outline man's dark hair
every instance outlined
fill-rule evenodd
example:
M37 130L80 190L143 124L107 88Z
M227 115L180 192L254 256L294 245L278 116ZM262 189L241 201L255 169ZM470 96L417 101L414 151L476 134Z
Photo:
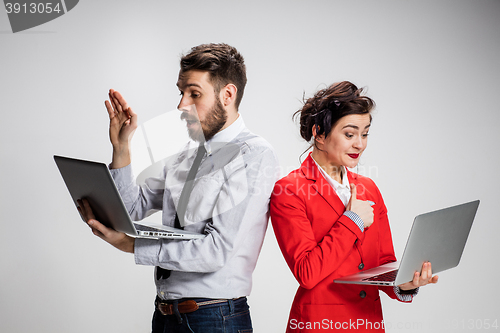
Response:
M235 101L236 108L238 108L242 98L247 80L246 75L246 68L242 55L233 46L221 43L219 44L203 44L192 48L189 53L183 56L180 61L181 74L191 70L195 70L206 71L210 73L210 81L214 88L216 95L220 92L222 88L229 84L234 84L237 89L237 93Z

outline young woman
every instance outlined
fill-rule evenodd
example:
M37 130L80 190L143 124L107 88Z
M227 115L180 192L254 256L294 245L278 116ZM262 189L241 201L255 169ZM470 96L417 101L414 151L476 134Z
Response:
M374 106L373 99L361 95L362 91L350 82L341 82L319 91L313 97L308 99L302 109L296 112L294 116L300 115L300 133L305 140L312 143L312 151L299 168L277 182L271 200L271 219L278 243L289 267L300 285L293 302L287 326L287 332L324 332L330 330L384 332L384 326L379 291L383 291L392 298L405 302L411 302L419 287L437 281L437 276L432 277L431 263L424 263L421 273L415 273L413 281L396 287L383 287L348 284L337 284L332 282L337 278L396 260L394 253L386 206L379 190L371 179L351 172L347 169L355 167L365 149L372 118L370 113Z

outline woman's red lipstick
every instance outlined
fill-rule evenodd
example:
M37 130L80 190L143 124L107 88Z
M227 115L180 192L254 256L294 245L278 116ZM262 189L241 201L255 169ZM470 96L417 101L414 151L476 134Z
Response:
M357 159L358 158L360 154L349 154L347 155L353 159Z

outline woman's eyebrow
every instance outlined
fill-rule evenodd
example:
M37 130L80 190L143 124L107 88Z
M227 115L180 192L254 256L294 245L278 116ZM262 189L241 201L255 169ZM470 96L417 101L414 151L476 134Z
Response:
M342 129L344 129L350 127L354 129L359 130L359 127L356 125L350 124L345 125ZM370 127L371 125L372 124L368 124L365 128L366 129Z

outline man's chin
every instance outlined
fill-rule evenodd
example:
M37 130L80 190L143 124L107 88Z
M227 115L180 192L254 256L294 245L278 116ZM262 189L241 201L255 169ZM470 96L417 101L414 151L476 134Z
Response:
M205 137L202 130L200 129L188 129L188 134L190 138L194 141L199 142L205 142Z

